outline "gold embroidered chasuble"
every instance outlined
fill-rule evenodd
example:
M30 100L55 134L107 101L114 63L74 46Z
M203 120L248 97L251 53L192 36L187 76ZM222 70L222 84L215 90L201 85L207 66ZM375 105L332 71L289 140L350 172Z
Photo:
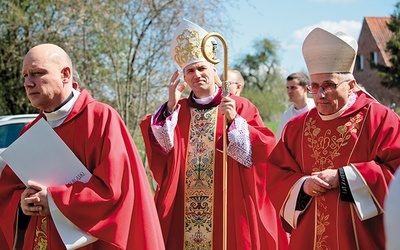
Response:
M43 218L39 221L38 222L39 225L36 226L34 238L34 243L33 250L44 250L48 249L47 238L47 217L41 217Z
M215 150L215 139L218 108L215 107L210 109L200 109L190 108L191 118L186 161L186 167L185 172L186 176L185 189L185 202L184 229L185 233L184 238L184 249L188 249L205 250L213 248L212 235L213 237L213 221L214 199L214 172Z
M363 91L358 91L356 100L347 110L335 117L321 117L315 109L294 118L287 124L281 140L276 145L268 159L269 166L267 180L267 190L270 194L271 200L278 209L286 230L291 233L289 249L316 249L320 250L355 249L385 249L385 243L382 209L387 191L387 185L391 182L393 170L397 169L399 165L399 117L386 107L378 103ZM311 198L301 193L299 198L296 191L292 193L294 187L301 188L302 180L313 173L329 169L345 168L354 172L357 176L350 176L352 194L359 195L355 203L342 200L339 188L333 188L315 197ZM358 215L368 211L379 213L365 219ZM293 193L296 205L287 201ZM359 210L361 205L363 210Z
M305 128L303 136L304 144L303 143L305 155L310 155L311 162L307 162L304 166L309 166L311 169L303 169L307 172L316 172L328 169L335 169L349 164L360 134L362 132L365 115L362 111L346 119L341 119L341 123L336 124L333 126L325 126L321 123L317 123L313 117L309 117L304 120L305 124ZM338 215L334 213L339 210L339 203L335 205L332 202L331 196L338 196L333 199L339 202L340 198L338 192L334 193L330 192L323 195L315 197L314 207L315 211L315 244L313 249L320 250L336 249L329 246L333 246L337 239L331 236L337 234L336 230L340 227L336 218ZM350 217L356 216L352 210ZM350 206L349 202L343 205Z

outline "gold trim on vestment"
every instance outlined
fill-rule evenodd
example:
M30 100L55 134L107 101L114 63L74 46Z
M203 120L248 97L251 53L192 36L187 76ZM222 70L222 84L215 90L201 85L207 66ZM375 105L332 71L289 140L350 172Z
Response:
M40 225L36 227L34 238L34 243L33 250L45 250L48 248L47 233L47 217L43 217L40 221Z
M191 109L191 119L189 133L186 162L185 175L185 195L184 230L184 249L188 249L205 250L212 249L213 245L213 221L214 199L214 172L215 150L215 139L217 115L217 107L210 109Z
M349 143L357 143L349 138L353 137L358 138L360 131L360 125L364 118L364 114L360 112L354 116L350 117L348 121L341 125L337 126L335 131L328 129L317 127L315 118L311 117L307 120L305 125L304 136L308 145L312 152L311 157L315 159L314 164L311 168L312 172L322 171L328 169L336 169L343 166L335 166L334 163L336 157L343 157L341 149ZM325 195L320 195L315 198L315 219L316 223L315 228L315 238L314 249L319 250L329 250L330 248L328 242L329 237L326 233L328 227L332 225L331 220L335 218L330 215L327 208L328 204L326 202Z

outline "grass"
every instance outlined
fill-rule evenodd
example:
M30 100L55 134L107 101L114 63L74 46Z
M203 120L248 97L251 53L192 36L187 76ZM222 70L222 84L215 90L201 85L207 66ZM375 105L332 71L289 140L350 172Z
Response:
M269 128L275 133L276 133L279 123L280 122L265 122L265 126Z

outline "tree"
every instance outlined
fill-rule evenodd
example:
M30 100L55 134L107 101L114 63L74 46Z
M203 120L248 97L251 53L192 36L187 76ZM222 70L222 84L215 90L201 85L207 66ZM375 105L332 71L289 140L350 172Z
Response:
M265 38L254 42L253 48L256 53L244 55L233 67L242 73L246 84L242 93L257 106L264 121L273 121L278 120L286 106L287 101L285 79L282 77L279 66L279 60L277 54L278 44L275 42Z
M130 130L134 134L138 124L144 115L155 110L166 98L166 85L176 65L169 56L169 46L174 31L183 17L194 21L208 30L213 31L229 25L229 22L222 22L222 9L235 0L224 1L220 0L203 2L199 5L197 2L180 0L131 0L111 1L93 0L47 1L41 0L34 2L5 0L0 3L0 38L1 42L0 47L0 112L4 114L14 114L30 112L37 112L29 103L24 92L20 72L23 57L29 48L39 43L50 42L62 46L70 56L81 77L81 87L88 89L94 97L111 105L118 111Z
M0 75L0 112L3 114L10 114L33 113L38 111L30 105L25 93L22 82L21 71L23 57L32 46L43 40L56 43L60 40L58 29L63 27L54 25L59 17L55 14L57 8L56 1L36 1L34 4L30 1L4 1L0 2Z
M400 89L400 1L395 5L396 9L395 12L391 16L390 21L387 25L389 29L393 34L388 42L387 41L386 48L387 52L390 52L390 57L389 62L390 60L391 65L381 65L383 64L373 65L373 62L371 66L377 68L379 76L382 79L381 84L389 89L394 88Z

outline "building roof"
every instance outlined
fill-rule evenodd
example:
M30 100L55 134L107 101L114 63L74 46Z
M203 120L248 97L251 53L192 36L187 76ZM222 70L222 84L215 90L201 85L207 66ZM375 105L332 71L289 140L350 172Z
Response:
M387 24L389 21L390 23L390 17L365 17L365 20L364 18L366 24L369 28L372 35L381 53L386 65L390 65L389 59L390 53L386 52L386 44L390 39L393 33L388 29Z

